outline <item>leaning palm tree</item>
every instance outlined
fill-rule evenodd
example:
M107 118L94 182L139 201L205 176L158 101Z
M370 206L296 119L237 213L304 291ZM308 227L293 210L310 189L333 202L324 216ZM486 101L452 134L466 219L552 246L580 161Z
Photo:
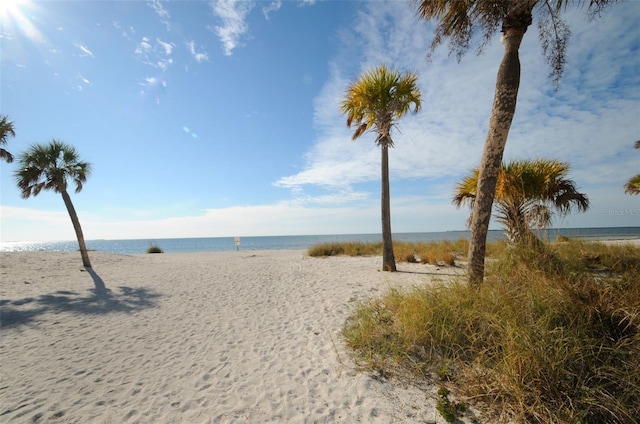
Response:
M9 121L7 116L0 116L0 145L7 145L7 138L10 136L15 138L15 133L14 129L13 122ZM9 152L3 148L0 148L0 159L2 159L9 163L13 162L13 155Z
M569 164L555 160L538 159L529 161L514 161L507 164L503 164L498 174L495 197L495 219L505 227L507 238L514 243L539 243L531 228L542 229L547 228L551 223L554 210L562 214L567 214L573 210L582 211L588 210L589 202L587 196L577 191L574 181L566 178L570 168ZM458 207L466 203L472 206L476 199L480 169L476 168L457 185L453 202Z
M80 192L87 178L91 173L91 164L79 160L79 155L74 147L53 139L49 144L43 145L38 144L33 145L19 156L19 168L14 174L23 199L38 195L44 189L60 193L71 219L77 237L82 259L84 266L90 268L91 266L79 220L67 189L68 185L68 179L72 180L75 185L75 193Z
M391 227L389 175L388 150L394 145L390 134L397 121L413 108L413 113L417 113L421 106L421 96L417 83L418 75L410 72L402 74L398 71L390 69L385 65L381 65L362 75L359 79L355 80L347 90L341 105L341 110L347 117L347 124L349 128L356 127L351 140L355 140L367 132L372 131L376 133L375 143L381 147L382 156L381 163L381 178L382 182L381 197L382 232L383 244L383 271L396 271L396 266L393 247Z
M568 26L559 16L568 4L569 0L418 0L418 15L424 19L434 19L438 20L431 51L446 39L450 42L450 50L456 53L459 60L469 48L474 35L478 30L483 34L479 52L489 42L494 34L500 29L504 46L504 54L498 72L491 116L479 170L478 190L471 218L471 235L468 267L470 284L477 285L483 281L486 239L495 193L497 178L512 120L515 112L520 80L519 48L525 33L533 21L534 14L538 17L538 27L544 55L551 68L551 75L556 85L563 74L567 41L570 34ZM589 0L589 13L593 18L608 5L618 0ZM572 3L582 4L579 0Z
M625 193L632 195L640 195L640 174L633 176L630 180L629 180L625 186ZM639 140L635 142L634 146L636 149L640 149L640 140Z

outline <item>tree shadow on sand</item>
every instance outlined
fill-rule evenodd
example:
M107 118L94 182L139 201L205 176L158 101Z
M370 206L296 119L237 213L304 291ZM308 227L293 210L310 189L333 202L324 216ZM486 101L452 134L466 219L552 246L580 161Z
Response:
M44 317L48 314L57 314L62 312L81 315L104 315L112 313L129 313L140 310L155 307L157 300L161 295L155 291L145 288L134 288L123 286L119 286L112 290L107 288L101 277L91 268L84 268L92 278L95 287L88 290L89 295L84 295L75 291L57 291L52 294L47 294L15 300L5 299L0 299L0 329L16 327L27 324L39 317Z

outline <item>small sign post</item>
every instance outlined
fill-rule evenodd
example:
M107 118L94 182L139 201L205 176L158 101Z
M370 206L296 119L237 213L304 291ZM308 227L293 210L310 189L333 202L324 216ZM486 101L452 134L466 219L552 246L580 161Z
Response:
M240 237L236 236L235 238L234 236L234 242L237 249L237 251L239 251L240 241Z

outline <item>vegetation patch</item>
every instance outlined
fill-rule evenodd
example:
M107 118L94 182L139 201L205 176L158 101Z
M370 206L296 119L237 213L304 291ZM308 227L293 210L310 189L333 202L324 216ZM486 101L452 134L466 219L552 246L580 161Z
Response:
M344 255L349 256L367 256L382 255L382 243L346 242L342 243L336 242L334 243L325 243L314 245L308 249L308 255L313 257L332 256Z
M455 421L459 416L459 414L464 413L467 407L462 403L451 401L449 398L450 391L444 386L441 386L438 391L439 398L436 405L436 408L441 415L446 421L450 423Z
M149 247L147 248L146 253L150 254L155 253L164 253L164 252L159 246L154 243L151 243Z
M620 246L570 241L564 243L502 249L489 263L485 283L478 288L471 288L464 282L418 287L406 292L391 289L384 297L362 303L348 320L343 332L347 344L353 350L360 365L383 375L393 375L438 382L458 397L475 404L497 421L510 419L519 422L548 423L631 423L640 415L640 318L640 248L628 245ZM457 414L447 396L440 394L439 404L442 409Z
M397 241L393 243L394 253L397 261L401 262L430 264L444 266L454 266L456 259L465 257L468 250L468 242L465 238L455 241L421 242L407 242ZM373 256L382 255L382 242L368 243L356 242L336 243L324 243L312 246L308 250L309 256L316 257L341 255L352 256Z

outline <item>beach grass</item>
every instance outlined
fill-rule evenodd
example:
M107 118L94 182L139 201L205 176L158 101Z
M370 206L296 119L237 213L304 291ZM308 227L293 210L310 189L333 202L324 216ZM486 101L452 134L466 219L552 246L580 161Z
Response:
M344 255L349 256L370 256L382 254L382 242L373 243L373 242L366 243L362 242L330 242L328 243L320 243L309 248L307 252L309 256L315 257Z
M486 281L479 289L470 288L463 279L449 283L416 287L408 291L392 289L382 297L361 303L347 322L343 331L344 338L361 366L383 376L393 376L428 381L447 387L453 395L477 405L496 419L540 423L631 423L640 415L640 256L639 246L570 241L533 247L506 247L506 243L491 246L492 259L488 261Z
M460 239L455 241L421 242L412 242L394 241L394 254L398 262L422 263L445 266L452 266L456 264L456 260L463 259L466 255L468 248L468 240L464 239ZM382 254L382 242L336 242L334 243L323 243L312 246L308 250L308 255L314 257L343 255L350 256L373 256Z

